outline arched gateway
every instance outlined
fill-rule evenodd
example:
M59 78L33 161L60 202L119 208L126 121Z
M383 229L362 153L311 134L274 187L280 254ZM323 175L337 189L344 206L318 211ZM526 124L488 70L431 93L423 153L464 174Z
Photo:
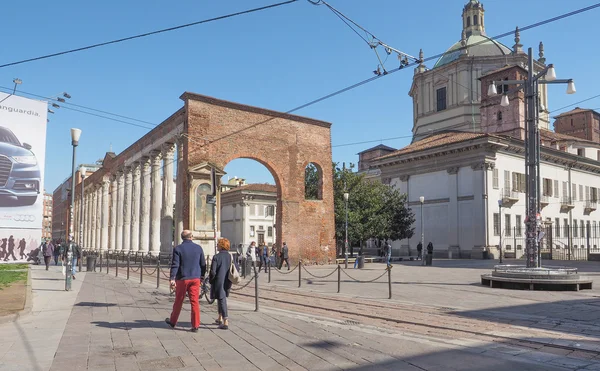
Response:
M76 237L87 248L130 251L169 252L174 237L177 243L182 228L192 230L197 241L212 255L214 251L214 220L220 225L220 194L217 194L216 218L209 201L212 185L211 170L215 170L217 183L227 163L238 158L254 159L266 166L272 174L277 186L276 241L288 243L291 258L322 262L333 259L335 254L334 231L334 219L330 123L303 117L240 104L186 92L181 97L185 105L170 117L120 154L107 154L102 167L85 181L83 205L85 211L76 214ZM315 200L305 199L305 167L311 163L319 167L319 197ZM76 195L76 211L81 208L80 189ZM174 168L177 168L175 200L173 194Z

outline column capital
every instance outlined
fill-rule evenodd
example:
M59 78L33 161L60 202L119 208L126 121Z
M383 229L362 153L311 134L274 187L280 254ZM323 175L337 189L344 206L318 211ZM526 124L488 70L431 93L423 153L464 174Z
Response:
M173 142L167 142L162 144L161 149L163 158L173 158L176 146L177 145Z
M451 167L447 169L448 174L457 174L459 171L459 167Z
M410 176L411 175L402 175L398 178L403 182L407 182L409 180Z

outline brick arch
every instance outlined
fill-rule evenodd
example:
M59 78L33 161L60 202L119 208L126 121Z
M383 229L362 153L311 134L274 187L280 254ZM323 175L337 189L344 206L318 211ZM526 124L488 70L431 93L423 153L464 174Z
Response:
M305 261L318 262L330 261L335 258L333 194L333 176L331 167L323 164L332 164L330 124L326 122L221 100L191 93L186 93L181 97L185 103L183 154L184 170L209 162L222 170L230 161L239 158L254 159L269 169L276 183L278 192L276 237L279 242L286 241L290 249L290 257L296 261L301 258ZM306 165L311 162L321 166L323 183L322 200L304 200L304 173ZM183 192L183 207L190 207L190 189L184 177ZM189 227L188 211L184 210L184 229Z

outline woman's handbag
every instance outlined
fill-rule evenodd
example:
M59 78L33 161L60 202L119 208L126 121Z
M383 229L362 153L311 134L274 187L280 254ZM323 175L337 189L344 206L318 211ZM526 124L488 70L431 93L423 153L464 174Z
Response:
M240 280L240 276L239 273L236 268L233 260L233 256L231 256L231 264L229 270L229 275L228 273L229 279L232 283L233 284L238 284Z

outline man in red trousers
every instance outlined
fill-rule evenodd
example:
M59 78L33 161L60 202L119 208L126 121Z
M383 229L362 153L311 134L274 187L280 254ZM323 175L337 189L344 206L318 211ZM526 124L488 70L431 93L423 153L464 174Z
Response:
M165 321L172 329L176 326L183 302L187 293L191 303L191 314L192 332L197 332L200 324L199 290L200 290L201 281L204 277L206 272L206 263L201 246L192 242L192 233L188 230L184 230L181 235L183 242L174 248L170 273L170 280L171 286L175 286L176 296L172 312L170 318L166 318Z

